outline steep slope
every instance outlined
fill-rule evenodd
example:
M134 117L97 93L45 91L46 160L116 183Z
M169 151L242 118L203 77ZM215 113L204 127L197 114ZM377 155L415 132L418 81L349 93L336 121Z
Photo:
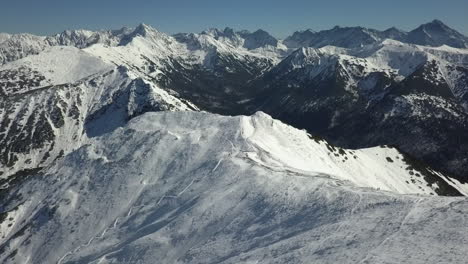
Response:
M289 51L286 46L283 45L281 41L272 36L267 32L260 29L254 32L246 31L248 30L236 31L230 28L225 28L224 30L214 29L210 29L198 34L190 34L182 33L174 35L179 41L193 45L196 47L202 47L206 48L210 46L220 49L237 50L236 53L242 53L259 56L267 57L276 61L277 61L286 55Z
M274 120L262 113L249 117L223 117L205 113L149 113L134 119L125 127L91 140L84 146L16 189L2 199L1 246L0 260L5 263L154 263L155 259L162 263L287 263L373 262L397 263L408 261L414 263L463 262L465 255L466 233L459 228L466 225L467 199L423 196L406 196L359 186L387 189L397 188L399 192L432 193L431 187L426 185L422 176L412 177L397 158L400 154L393 149L381 148L353 151L328 149L326 142L313 140L305 133ZM430 186L440 186L444 180Z
M34 55L0 66L0 94L9 96L23 93L48 86L75 82L90 75L102 73L108 71L112 68L112 64L107 64L98 58L74 47L50 47L43 51L38 55Z
M105 61L117 65L124 65L140 76L151 80L160 86L176 92L183 98L190 101L197 101L197 105L203 108L211 107L218 112L225 112L238 106L236 102L246 94L252 91L242 90L243 84L257 77L272 66L274 60L266 55L252 52L242 47L233 46L231 42L217 40L215 33L205 34L180 34L174 37L162 33L153 28L143 25L133 37L124 45L113 47L97 44L85 49L85 51L99 57Z
M25 57L32 54L37 54L46 48L50 46L45 40L45 37L28 34L14 34L16 35L11 35L4 39L4 41L0 42L0 65L12 61Z
M446 45L457 48L468 48L468 38L455 30L449 27L439 20L434 20L430 22L422 25L414 30L409 32L406 38L407 42L416 44L420 45L433 46L439 46Z
M2 43L7 40L11 37L11 35L6 33L0 33L0 43Z
M84 51L71 47L53 47L47 51L0 67L0 85L2 97L0 99L0 177L12 181L24 171L46 166L58 158L79 146L85 133L89 136L99 135L123 125L132 117L148 111L167 110L198 110L196 106L184 100L179 99L160 88L149 79L142 78L134 74L126 67L115 67Z
M406 32L394 27L392 27L388 29L381 32L380 32L379 36L384 39L389 39L405 42L407 38L407 32Z
M388 40L381 43L354 49L346 49L327 46L319 49L309 48L300 48L260 78L250 84L250 89L262 91L246 104L254 111L262 110L294 126L306 129L312 133L322 135L337 145L355 148L383 145L393 145L441 169L455 174L461 179L466 180L466 165L468 161L465 153L468 149L462 135L468 132L467 92L468 90L466 61L468 53L464 50L445 47L433 48L406 44L396 41Z
M356 148L380 145L394 145L407 152L457 176L461 179L466 175L465 169L468 159L465 154L467 147L462 137L466 130L468 102L468 50L442 46L437 48L407 44L392 40L381 40L385 37L401 38L402 32L392 29L382 32L360 28L336 28L327 33L302 32L310 37L332 34L333 38L325 41L321 38L313 39L315 45L321 46L329 43L356 48L343 48L332 46L299 48L285 58L292 51L263 30L254 32L212 29L198 34L180 34L170 36L146 25L142 24L133 29L95 32L81 30L69 31L45 38L26 35L5 35L1 46L21 37L28 37L21 45L39 45L37 50L25 48L17 57L29 55L23 59L11 62L0 67L0 95L20 94L62 85L74 87L74 83L85 77L101 76L112 68L121 66L131 73L133 79L141 78L147 84L137 85L148 91L157 91L170 101L190 109L200 109L223 114L250 114L258 110L265 111L286 122L324 136L333 142L342 146ZM145 108L158 109L159 99L138 101L133 107L137 113L146 112ZM20 109L17 103L8 103L8 110L2 110L2 114ZM415 148L405 134L414 135L416 142L423 141ZM427 131L428 136L418 137L417 131ZM4 154L6 163L14 154ZM50 47L50 45L73 45L70 47ZM124 119L135 115L124 112ZM395 138L393 130L402 132ZM403 122L403 129L399 129L398 122ZM350 34L359 38L347 38ZM45 40L46 48L40 45ZM13 135L3 131L3 135ZM7 147L4 153L10 153Z
M50 47L55 46L70 46L78 48L84 48L96 44L101 44L111 46L116 46L125 44L127 40L135 34L134 32L139 30L141 26L134 28L123 28L118 30L96 31L96 32L85 30L67 30L58 34L50 36L37 36L29 34L15 34L11 35L7 34L0 35L0 65L32 55L37 54Z
M242 31L237 34L240 34L245 40L243 46L249 50L256 49L267 46L276 47L278 46L279 42L277 39L272 36L267 32L263 30L260 29L252 33L248 31Z
M316 32L310 29L306 29L308 30L303 30L294 32L291 36L286 37L283 42L286 46L290 48L295 49L302 47L307 47L309 46L311 41L314 39Z
M381 40L377 31L361 27L341 27L337 26L332 29L315 32L310 30L295 32L292 36L288 37L284 40L284 44L290 48L311 47L320 48L326 46L333 46L349 48L354 48L376 43Z
M96 32L85 30L67 30L61 33L52 36L48 36L46 40L50 45L55 46L73 46L79 48L85 48L95 44L102 44L110 46L114 46L121 45L125 43L126 39L131 38L135 31L139 31L137 29L143 25L141 25L135 28L130 28L124 27L120 29L116 30L96 31Z

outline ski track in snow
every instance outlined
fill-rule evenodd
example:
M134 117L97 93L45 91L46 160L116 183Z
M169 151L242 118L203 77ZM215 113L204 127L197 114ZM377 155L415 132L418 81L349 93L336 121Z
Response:
M384 148L373 148L354 151L358 159L351 159L345 163L340 156L335 156L326 143L313 141L305 132L293 128L273 119L266 114L258 113L250 117L223 117L206 113L189 112L161 113L148 113L130 121L128 125L94 140L95 146L91 149L85 147L70 155L79 153L79 162L90 160L105 172L109 171L110 159L122 173L134 173L141 168L132 168L127 172L126 167L138 160L146 161L145 165L152 164L151 153L161 144L161 148L176 157L202 149L203 160L210 161L209 166L203 167L203 175L192 175L194 179L188 179L186 175L181 179L176 178L183 174L169 175L180 181L180 185L163 195L151 197L156 203L156 211L165 199L178 199L192 189L200 191L195 183L212 174L217 175L217 180L223 180L223 173L229 172L230 163L257 169L266 175L275 175L274 181L283 181L284 185L302 183L303 179L297 180L287 177L302 178L313 184L316 179L326 188L332 188L340 186L340 190L350 193L349 200L354 201L347 212L351 215L358 214L361 203L365 204L364 191L374 192L384 196L386 192L378 192L374 189L382 187L394 187L393 182L354 182L345 176L351 175L366 180L368 175L379 177L375 168L387 168L397 176L407 172L396 160L390 163L385 160L385 156L394 156L398 154L397 150ZM141 197L146 182L138 181L142 185L137 185L132 190L139 195L132 195L129 203L118 211L121 216L106 220L107 225L100 230L94 230L89 238L80 238L81 244L68 251L59 258L55 255L52 261L63 264L67 259L85 257L90 245L100 245L101 241L114 229L118 230L131 217L136 217L143 214L139 209L145 205L135 205ZM386 246L392 238L400 236L399 231L404 227L412 212L418 208L418 201L400 223L399 229L378 243L374 250ZM114 174L102 174L95 179L111 183ZM371 164L365 171L353 170L353 165L366 166L358 162ZM73 170L75 165L72 158L63 168ZM347 228L344 222L338 222L337 231ZM162 135L158 142L151 141L155 134ZM62 172L58 177L66 183L68 179ZM371 250L368 256L362 258L364 262L374 256ZM151 147L145 150L145 142L151 142ZM278 189L266 189L265 192L276 192ZM198 135L203 133L207 135L203 140ZM127 175L122 175L119 180L128 179ZM167 157L154 155L156 160ZM323 242L329 242L332 237L326 237ZM341 168L352 168L344 173ZM145 229L149 225L144 225L137 230ZM99 183L99 189L107 188ZM242 123L238 121L245 119L249 122ZM239 170L232 174L237 177ZM153 177L152 173L144 177ZM114 148L121 148L121 153ZM348 150L341 150L347 155ZM261 185L261 189L269 187ZM59 188L57 192L64 191Z
M117 224L121 217L117 217L114 222L112 226L113 227L108 227L103 230L101 234L93 237L85 244L83 244L79 246L73 250L71 250L68 252L57 261L57 264L62 264L62 263L66 258L67 257L78 252L82 249L89 246L94 240L98 239L102 239L106 233L107 232L112 229L116 229L117 228ZM160 198L156 204L157 205L159 205L163 200L167 198L176 199L180 197L183 194L192 186L195 181L195 179L193 179L183 190L176 195L165 195ZM129 210L126 216L126 218L130 217L132 213L135 208L143 207L145 205L142 205L138 206L132 206ZM218 167L221 163L223 159L221 158L212 170L212 172L215 172ZM205 175L199 180L201 180L207 176ZM234 147L232 143L231 141L231 145ZM107 255L111 253L106 254ZM103 258L105 257L104 255Z
M408 218L414 210L418 208L419 203L424 199L422 197L414 202L411 208L406 214L402 220L399 227L398 227L396 231L391 234L384 239L374 248L368 251L367 255L358 263L365 263L369 258L373 256L372 252L374 251L378 251L381 247L385 245L385 243L391 239L392 238L397 236L397 235L405 225Z

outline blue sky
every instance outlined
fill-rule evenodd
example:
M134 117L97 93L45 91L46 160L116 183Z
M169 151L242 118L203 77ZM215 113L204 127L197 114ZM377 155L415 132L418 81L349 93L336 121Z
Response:
M16 33L25 32L40 34L52 34L68 29L84 28L94 30L101 29L120 28L124 26L134 26L142 22L153 26L164 32L170 33L185 32L198 32L211 27L223 28L227 26L237 29L246 29L253 30L262 28L279 37L287 36L296 30L310 28L316 30L331 28L336 25L347 26L357 25L381 29L395 26L405 30L409 30L437 18L459 31L468 35L468 0L388 0L384 1L374 0L327 0L323 1L301 0L241 0L233 1L211 0L173 0L163 1L139 0L1 0L0 19L0 32Z

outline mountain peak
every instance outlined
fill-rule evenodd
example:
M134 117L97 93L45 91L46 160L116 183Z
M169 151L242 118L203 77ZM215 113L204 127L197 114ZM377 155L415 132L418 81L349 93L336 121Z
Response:
M303 30L300 30L293 33L294 34L313 34L317 33L317 32L311 29L307 29Z
M150 26L144 23L140 23L137 27L147 28L151 27Z
M229 27L225 27L223 31L225 34L234 34L234 29Z
M233 29L229 27L225 27L223 30L216 28L210 28L207 30L202 31L201 34L208 35L210 35L217 39L217 38L222 37L226 37L233 36L235 33Z
M279 41L268 33L268 32L261 29L259 29L252 33L240 33L243 38L245 39L244 46L245 48L250 49L254 49L267 46L277 46L278 42Z
M441 20L435 19L434 20L426 24L427 25L435 25L442 26L446 26Z
M405 32L401 30L400 29L395 27L391 27L383 31L386 32Z
M420 45L439 46L446 45L451 46L457 48L468 48L468 38L445 24L441 20L436 19L428 23L422 25L412 31L408 33L408 42Z
M310 39L313 39L317 33L314 31L310 29L305 29L307 30L296 31L290 36L285 39L283 43L290 48L300 48L298 47L308 46Z
M423 24L415 30L434 31L446 32L450 32L454 31L453 29L448 26L440 20L436 19L433 20L433 21Z
M253 34L258 34L256 35L264 34L268 34L268 35L270 34L266 31L262 29L259 29L252 33Z
M144 36L149 32L154 31L154 30L155 29L150 26L143 23L141 23L135 28L134 33L136 34L140 34Z
M293 35L300 35L304 34L309 35L317 33L317 32L311 29L307 29L303 30L299 30L294 32Z

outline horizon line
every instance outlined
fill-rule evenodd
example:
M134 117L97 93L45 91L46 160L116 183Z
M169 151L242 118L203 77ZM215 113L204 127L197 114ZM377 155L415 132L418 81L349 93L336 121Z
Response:
M141 22L135 24L135 26L124 25L119 28L104 28L94 29L83 27L72 28L68 28L49 34L39 34L32 32L16 32L12 33L4 31L0 31L0 34L17 35L23 34L27 34L46 37L49 36L54 36L63 33L67 31L77 31L81 30L85 31L96 32L113 31L125 29L135 29L141 25L145 25L157 30L168 35L173 35L183 33L192 33L197 34L202 33L209 30L218 30L223 31L227 29L231 29L236 32L247 31L251 33L261 30L266 32L277 39L283 39L275 34L273 34L269 31L261 28L253 29L237 28L232 26L216 27L209 27L197 32L190 31L168 32L160 30L158 27L154 26L150 23ZM285 38L292 35L297 32L306 32L304 31L320 32L330 30L337 28L361 28L378 31L382 32L393 28L401 31L407 33L412 31L418 28L423 25L430 24L436 22L440 22L450 28L456 31L465 36L467 36L467 34L452 27L443 22L442 20L435 18L428 22L423 23L416 27L410 30L404 30L395 26L391 26L387 28L383 29L377 29L372 27L368 27L359 25L336 25L330 28L326 29L320 29L316 30L309 28L295 30L290 33L283 38Z

